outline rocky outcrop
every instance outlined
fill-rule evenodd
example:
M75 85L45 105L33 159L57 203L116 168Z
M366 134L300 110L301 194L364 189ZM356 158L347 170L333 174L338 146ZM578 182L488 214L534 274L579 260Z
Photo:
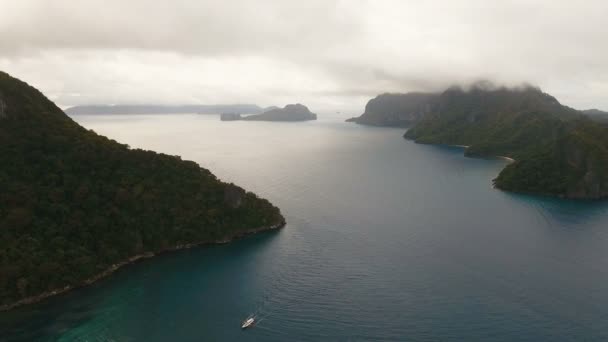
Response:
M426 115L430 113L433 107L433 101L437 98L438 94L423 93L391 94L387 93L378 96L368 102L365 108L365 112L360 116L346 120L348 122L353 122L364 125L385 126L408 127L422 120Z
M234 209L239 208L243 202L246 194L245 190L233 184L227 184L224 191L224 202L230 207Z
M607 168L600 152L602 148L601 146L590 146L587 141L577 141L578 139L573 137L566 142L561 146L562 152L562 157L565 161L568 167L572 169L572 173L581 175L578 180L569 185L566 191L565 197L576 199L598 199L608 197L608 175L606 175Z
M317 120L317 115L311 112L305 105L299 104L290 104L281 109L279 108L272 109L261 114L255 115L246 116L242 118L242 120L249 121L300 121Z

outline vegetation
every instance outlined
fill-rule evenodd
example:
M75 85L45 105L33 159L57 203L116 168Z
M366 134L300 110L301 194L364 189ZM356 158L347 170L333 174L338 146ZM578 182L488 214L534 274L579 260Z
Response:
M522 155L521 159L505 168L495 181L496 186L503 189L521 192L530 192L574 198L585 198L596 199L608 197L608 142L607 129L587 119L582 119L570 123L564 127L559 135L549 141L541 148L529 148L526 155Z
M575 110L562 105L554 98L535 88L510 89L502 88L489 90L474 87L468 91L457 88L452 88L441 94L428 115L405 133L405 137L419 143L469 145L465 153L470 156L507 156L517 160L502 171L495 181L497 187L506 190L574 198L587 198L596 199L608 197L608 129L594 122Z
M55 289L77 285L114 265L136 255L159 252L186 244L225 241L246 233L282 225L284 220L277 208L267 201L234 185L221 182L207 170L190 161L184 161L177 157L141 150L134 150L79 126L37 90L20 81L0 72L0 228L0 307Z

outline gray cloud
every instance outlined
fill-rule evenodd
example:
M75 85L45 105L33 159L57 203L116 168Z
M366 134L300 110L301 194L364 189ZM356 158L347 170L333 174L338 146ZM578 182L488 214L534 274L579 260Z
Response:
M387 91L438 90L451 84L486 79L509 85L527 82L538 85L568 105L581 108L596 107L608 109L608 30L604 21L608 14L608 3L604 1L445 1L238 1L68 0L0 0L0 68L34 84L61 104L149 102L171 103L186 102L254 102L266 105L300 101L320 108L360 110L369 96Z
M7 2L0 24L1 51L6 54L30 53L52 49L139 49L201 55L231 55L236 54L255 55L291 51L305 54L310 46L326 48L358 33L356 18L350 17L348 3L316 0L289 3L282 1L214 1L176 0L172 1L132 0L127 1L107 0L51 1L21 0Z

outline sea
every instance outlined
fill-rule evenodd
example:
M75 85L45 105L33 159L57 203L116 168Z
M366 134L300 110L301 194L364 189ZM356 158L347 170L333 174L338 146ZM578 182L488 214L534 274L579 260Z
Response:
M226 182L233 182L268 199L282 210L288 224L282 230L255 235L224 245L207 246L166 254L130 265L94 285L15 310L0 313L0 341L491 341L608 341L608 203L566 200L509 193L492 188L492 180L508 162L498 159L475 159L464 157L462 147L420 145L402 138L405 129L363 126L343 121L347 118L337 114L319 115L319 121L279 122L220 121L217 115L176 114L168 115L86 115L72 116L80 125L135 148L149 149L196 162ZM257 326L241 331L241 321L255 314Z

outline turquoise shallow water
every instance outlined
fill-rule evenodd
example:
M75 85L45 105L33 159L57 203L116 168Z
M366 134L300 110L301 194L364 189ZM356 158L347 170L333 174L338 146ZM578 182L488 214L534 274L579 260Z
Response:
M215 116L177 115L171 116L78 116L76 120L86 127L130 145L178 155L196 161L226 181L232 181L269 199L281 208L289 224L282 231L258 235L226 245L206 247L164 255L128 267L95 285L34 305L0 315L0 340L83 341L262 341L367 340L420 341L608 341L608 203L576 202L509 194L492 189L491 181L504 165L503 161L464 158L461 149L418 145L402 139L403 129L365 127L341 122L343 118L327 118L307 123L222 122ZM262 320L256 328L241 332L239 322L255 311Z

